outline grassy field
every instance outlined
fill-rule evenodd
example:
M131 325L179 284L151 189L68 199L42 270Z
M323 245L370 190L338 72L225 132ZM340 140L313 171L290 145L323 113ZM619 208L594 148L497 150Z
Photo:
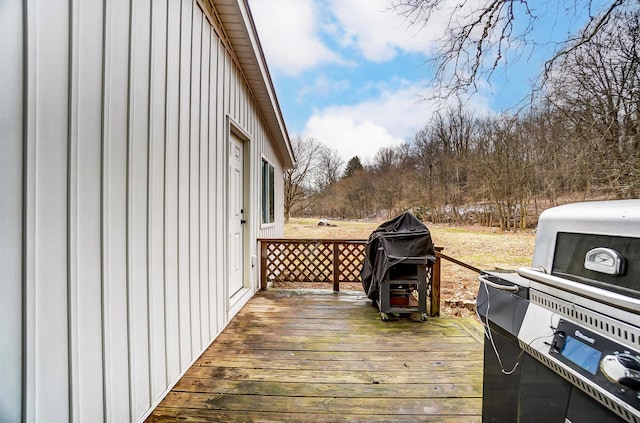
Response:
M443 248L444 254L483 270L492 270L499 269L514 270L518 267L531 265L535 235L532 231L503 232L498 229L475 226L457 227L427 224L435 245ZM441 305L444 315L469 315L478 290L477 274L450 262L444 261L442 267ZM367 239L371 233L382 222L342 221L330 221L334 226L317 226L319 219L309 219L293 218L285 227L285 238Z

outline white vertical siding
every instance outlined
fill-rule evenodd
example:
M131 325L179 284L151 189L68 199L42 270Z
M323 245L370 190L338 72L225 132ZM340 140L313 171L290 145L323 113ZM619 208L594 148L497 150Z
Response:
M179 143L180 93L180 52L181 4L177 1L169 1L167 12L166 97L166 107L165 120L166 128L165 167L165 219L164 226L165 236L164 240L165 250L165 306L166 356L167 378L170 383L176 380L181 371L180 348L179 283L180 279L179 264Z
M0 84L0 127L3 137L0 165L2 205L0 264L3 275L0 314L2 327L0 379L0 421L136 421L142 419L226 325L231 313L226 287L227 161L229 132L232 128L243 133L247 158L248 228L247 264L256 251L256 236L282 235L282 207L277 208L277 224L265 231L260 231L260 159L267 156L280 178L282 167L241 69L193 0L112 0L0 1L0 54L5 57ZM257 287L257 268L248 266L250 285L245 300ZM276 184L276 205L282 200L282 184Z
M217 155L215 168L216 172L215 191L217 213L215 217L216 239L216 244L220 240L225 239L226 235L225 209L227 204L225 191L227 170L226 157L226 143L216 145L216 149ZM229 86L225 78L227 57L222 41L218 39L216 43L218 52L217 57L216 88L216 94L212 101L215 102L216 114L216 139L223 139L226 135L226 129L225 120L221 117L225 115L227 109L225 105L226 92L222 92L222 87L227 87ZM217 309L217 313L215 321L218 333L225 326L226 312L226 303L218 299L224 299L226 290L224 284L217 284L215 287ZM224 253L216 249L212 258L215 262L216 269L215 280L224 280L225 275L224 268Z
M105 416L107 421L124 421L130 417L129 400L129 340L125 329L129 325L127 288L127 164L128 112L126 106L128 99L129 42L129 3L125 0L116 0L105 3L104 54L103 116L102 127L103 134L102 159L102 271L104 354L104 383L106 410ZM82 372L94 372L94 369L78 369Z
M19 0L3 0L0 4L0 57L2 57L2 66L0 70L0 173L0 237L0 267L2 274L2 282L0 288L0 358L0 420L9 421L19 421L21 417L22 365L22 311L23 282L22 261L23 257L22 240L23 210L22 198L23 174L22 170L23 156L23 103L22 88L24 83L22 51L24 47L22 22L23 2Z
M218 217L221 213L218 204L218 198L222 188L218 183L219 179L218 172L222 166L218 164L219 156L219 149L217 145L208 148L208 172L207 177L209 189L207 199L208 210L207 217L208 227L207 238L209 254L207 280L222 280L222 276L218 276L217 269L223 265L217 261L221 254L217 250L216 246L221 236L222 227L218 227ZM214 139L218 138L218 122L217 118L218 102L215 94L217 90L219 53L220 44L213 31L209 31L209 88L208 95L209 103L208 128L207 139ZM220 283L215 286L209 285L208 290L209 312L207 318L209 322L209 328L208 339L213 339L221 328L217 323L219 319L217 313L220 308L216 299L219 297L216 290Z
M29 395L26 399L27 420L40 420L65 421L69 419L69 380L68 279L68 251L67 186L69 83L69 42L70 30L68 10L54 2L27 2L29 12L26 36L28 53L27 62L26 136L27 152L26 187L27 193L25 290L27 307L26 336L26 382ZM56 391L57 401L51 401L51 391ZM51 381L58 381L54 389Z
M202 348L200 312L200 273L199 236L200 230L199 223L200 183L199 176L200 115L199 107L200 103L201 61L201 36L204 17L196 5L192 10L193 19L191 29L192 44L191 49L191 77L190 134L189 161L190 176L189 192L190 198L189 222L190 276L190 299L192 352L197 352Z
M180 343L180 363L182 369L189 365L195 352L191 348L192 330L191 326L190 275L189 221L190 189L190 123L191 105L190 100L191 70L191 32L194 4L191 0L182 0L181 5L180 51L179 88L179 126L178 169L178 269L179 279L178 283Z
M200 99L199 112L200 116L199 175L200 184L199 199L199 232L198 236L200 257L200 293L198 297L200 314L197 319L202 322L200 336L204 345L210 340L209 303L209 281L208 277L209 259L208 229L209 215L208 201L209 187L208 169L209 165L209 144L208 139L210 93L209 83L210 79L210 58L211 28L206 19L202 18L202 25L201 48L200 52L201 78L199 95Z
M149 334L150 328L149 317L150 311L149 307L148 230L148 223L149 131L150 113L149 109L150 75L150 56L149 52L151 6L150 2L141 2L133 1L131 11L131 33L129 73L129 97L127 105L129 120L127 169L128 173L127 198L127 249L128 311L130 322L128 327L130 351L129 356L131 421L144 414L152 402L150 387L150 349Z
M154 398L162 394L167 384L165 334L165 265L164 260L165 198L165 139L166 106L165 88L166 80L166 18L167 5L166 0L156 0L151 3L151 44L150 103L149 166L149 212L148 216L149 238L149 279L150 337L151 389Z
M103 392L103 372L80 372L79 369L93 368L101 369L103 360L102 314L94 312L102 309L101 214L101 191L94 188L101 185L101 173L95 170L101 168L102 136L102 101L94 101L102 98L103 73L102 39L85 35L103 25L103 9L101 3L93 4L75 4L71 14L72 32L72 56L70 98L69 213L69 248L70 252L69 281L70 316L78 316L70 323L72 376L72 396L79 397L78 401L73 403L72 418L98 421L104 419ZM81 71L80 62L86 63Z

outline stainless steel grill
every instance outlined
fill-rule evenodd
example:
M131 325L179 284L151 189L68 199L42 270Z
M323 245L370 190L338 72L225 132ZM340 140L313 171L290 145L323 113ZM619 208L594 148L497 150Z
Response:
M480 277L477 310L486 327L483 414L483 421L608 422L626 421L640 423L640 200L626 200L571 204L547 210L540 218L531 268L521 268L510 274L487 272Z

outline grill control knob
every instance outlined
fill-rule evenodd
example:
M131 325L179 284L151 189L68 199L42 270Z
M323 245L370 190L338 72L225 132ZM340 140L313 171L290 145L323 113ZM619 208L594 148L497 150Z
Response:
M602 372L610 381L624 386L633 390L640 390L640 359L632 354L626 353L621 353L617 354L607 355L601 360L600 367Z

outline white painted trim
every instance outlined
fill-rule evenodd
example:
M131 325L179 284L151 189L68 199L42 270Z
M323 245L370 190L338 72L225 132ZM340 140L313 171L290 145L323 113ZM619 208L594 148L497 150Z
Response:
M256 277L252 274L256 271L251 265L252 246L258 238L251 222L255 215L256 206L252 193L253 162L251 153L253 144L251 135L235 120L227 113L226 120L225 147L227 151L226 156L226 177L225 240L225 272L226 276L224 280L225 298L227 314L225 326L253 294L252 290ZM230 179L229 175L230 169L229 146L231 142L231 133L239 138L243 145L243 200L244 218L248 223L244 226L243 237L243 288L233 295L229 295L228 286L229 280L229 246L228 242L229 222L229 187ZM251 292L251 296L242 301L247 292Z
M227 123L227 127L230 133L234 133L237 136L242 139L243 142L251 142L252 138L250 134L242 128L240 124L228 114L226 115Z
M229 320L230 321L254 295L254 291L249 287L244 287L239 291L230 299Z

